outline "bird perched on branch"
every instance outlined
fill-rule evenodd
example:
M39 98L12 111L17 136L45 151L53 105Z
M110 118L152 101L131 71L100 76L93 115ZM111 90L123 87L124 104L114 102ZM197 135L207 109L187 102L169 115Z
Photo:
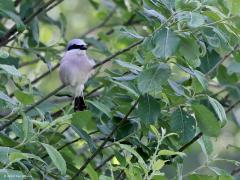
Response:
M73 90L74 96L74 111L82 111L87 108L86 107L83 94L84 85L92 74L93 72L93 67L95 64L94 60L90 59L87 55L86 52L87 48L87 44L81 39L72 39L68 44L64 55L60 63L60 78L63 84L67 86L70 85L72 90Z

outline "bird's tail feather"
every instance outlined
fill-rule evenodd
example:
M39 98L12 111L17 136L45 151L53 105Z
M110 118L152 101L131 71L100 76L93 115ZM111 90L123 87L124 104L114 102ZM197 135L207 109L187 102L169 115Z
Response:
M77 96L79 97L75 97L74 102L74 109L75 113L77 111L84 111L86 109L86 105L82 96Z

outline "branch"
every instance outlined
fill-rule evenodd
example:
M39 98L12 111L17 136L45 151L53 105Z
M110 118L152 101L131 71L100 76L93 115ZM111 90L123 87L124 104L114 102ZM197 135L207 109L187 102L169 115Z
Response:
M208 71L205 75L206 76L210 75L215 69L227 59L231 56L232 53L238 49L239 45L236 45L233 49L233 50L226 54L213 68ZM202 137L203 133L201 132L197 134L192 140L181 147L178 151L182 152L183 151L188 148L188 147L194 143L199 139ZM234 107L240 103L240 100L239 100L233 104L227 109L224 111L227 113L229 113ZM172 158L176 157L177 156L172 156Z
M16 32L18 36L21 33L17 31L16 23L15 25L10 28L1 38L0 36L0 47L7 44L10 41L16 38L16 37L17 36L13 36L14 35ZM25 19L23 21L25 25L29 23L33 19L37 16L46 11L44 10L49 6L57 0L50 0L38 9L31 15ZM11 35L12 36L14 37L11 38Z
M124 49L117 52L104 60L100 62L95 65L94 65L93 69L94 69L110 61L117 56L124 53L128 51L134 47L135 47L142 43L143 42L143 38L142 40L136 42Z
M233 54L231 53L234 53L239 47L239 45L236 45L233 49L232 51L231 51L227 54L213 67L206 73L206 76L208 76L216 69L226 60Z
M124 49L119 51L112 55L107 58L94 66L93 69L98 67L110 61L114 58L121 54L122 54L128 51L134 47L135 47L143 42L143 40L139 40L141 41L136 42ZM62 86L58 87L58 88L51 92L46 96L42 99L37 102L31 106L30 105L30 109L28 108L24 111L25 113L33 109L38 105L42 103L42 102L46 100L50 97L54 95L59 91L65 87L63 84ZM7 122L1 126L0 127L0 131L1 131L10 125L17 120L20 116L19 114L17 117ZM58 63L53 69L56 69L59 65ZM50 72L48 72L44 74L44 76L49 73ZM40 77L34 81L35 82L39 79L40 79Z
M88 158L87 159L81 167L80 167L78 171L71 179L76 179L80 174L87 166L91 161L92 160L100 153L106 144L111 138L118 129L122 124L123 123L128 120L128 117L132 112L135 108L138 103L139 99L139 97L130 109L125 116L114 128L111 132L106 138L96 151Z
M22 112L26 113L30 111L46 100L50 97L57 93L58 92L66 86L64 85L62 85L56 89L41 99L29 107ZM0 131L4 130L5 128L9 126L19 118L21 117L21 115L17 115L16 117L11 120L0 126Z

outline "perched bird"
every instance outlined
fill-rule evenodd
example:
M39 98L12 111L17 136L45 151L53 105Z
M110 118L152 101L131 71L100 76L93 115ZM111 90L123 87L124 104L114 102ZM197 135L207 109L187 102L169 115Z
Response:
M82 111L87 108L86 107L83 94L84 85L92 74L93 72L93 67L95 64L94 60L90 59L87 55L86 52L87 48L87 44L81 39L72 39L68 44L64 55L60 63L60 78L63 84L67 86L70 85L71 89L73 90L74 96L74 111Z

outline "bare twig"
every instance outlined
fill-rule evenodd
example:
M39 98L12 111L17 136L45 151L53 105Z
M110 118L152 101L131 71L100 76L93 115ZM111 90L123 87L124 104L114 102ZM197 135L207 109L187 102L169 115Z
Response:
M119 122L111 132L102 143L94 153L88 158L87 159L84 163L79 169L77 173L72 177L72 179L76 179L80 174L94 158L100 153L106 144L112 137L114 134L123 123L128 120L128 117L132 112L135 108L138 103L139 98L133 105L122 120Z

